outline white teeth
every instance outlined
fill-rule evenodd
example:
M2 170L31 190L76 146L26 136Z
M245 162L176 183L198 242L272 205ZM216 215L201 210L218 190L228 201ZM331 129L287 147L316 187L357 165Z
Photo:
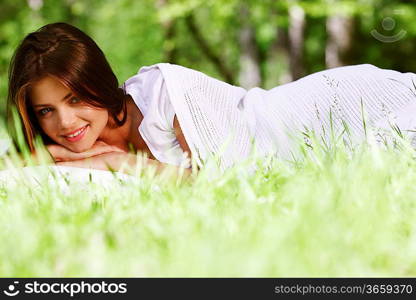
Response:
M77 136L84 131L85 127L81 129L75 133L70 135L67 135L67 137L72 137L70 138Z

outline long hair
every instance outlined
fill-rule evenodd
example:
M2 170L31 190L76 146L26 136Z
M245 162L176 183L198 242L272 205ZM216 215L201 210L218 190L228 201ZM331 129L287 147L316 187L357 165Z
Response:
M45 144L53 142L42 132L30 103L30 89L33 84L46 76L51 76L57 79L83 101L92 106L107 109L113 122L108 124L113 127L123 126L127 117L126 94L124 90L119 87L119 83L104 54L92 38L79 29L66 23L52 23L44 26L26 36L17 48L11 60L9 70L9 80L7 104L7 112L8 126L14 141L16 132L15 121L13 110L17 110L20 124L22 125L25 140L31 152L34 152L34 139L39 134ZM124 116L120 119L117 118L122 111Z

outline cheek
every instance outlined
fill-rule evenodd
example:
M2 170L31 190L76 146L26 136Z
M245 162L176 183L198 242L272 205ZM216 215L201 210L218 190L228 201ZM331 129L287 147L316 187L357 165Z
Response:
M83 111L84 119L85 119L92 123L97 129L101 129L105 127L107 124L109 117L109 115L106 109L87 108Z
M56 129L56 125L52 120L48 119L44 120L38 120L38 123L43 132L47 135L51 137Z

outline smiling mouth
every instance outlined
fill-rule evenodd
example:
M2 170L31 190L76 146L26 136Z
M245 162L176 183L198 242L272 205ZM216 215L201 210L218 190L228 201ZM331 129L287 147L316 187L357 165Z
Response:
M78 140L82 139L86 132L89 125L86 125L78 130L72 134L68 135L64 135L64 136L67 141L73 142L80 141Z

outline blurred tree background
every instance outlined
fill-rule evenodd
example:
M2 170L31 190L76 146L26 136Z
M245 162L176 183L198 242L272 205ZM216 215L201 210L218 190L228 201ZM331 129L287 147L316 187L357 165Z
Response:
M410 0L236 0L88 0L0 0L0 116L4 116L7 93L9 63L15 49L25 35L48 23L57 22L67 22L78 27L91 36L103 50L119 80L120 84L137 72L140 67L160 62L170 62L196 69L216 78L247 88L258 86L268 89L323 69L350 64L370 63L380 67L406 72L416 72L415 46L416 42L416 0Z

